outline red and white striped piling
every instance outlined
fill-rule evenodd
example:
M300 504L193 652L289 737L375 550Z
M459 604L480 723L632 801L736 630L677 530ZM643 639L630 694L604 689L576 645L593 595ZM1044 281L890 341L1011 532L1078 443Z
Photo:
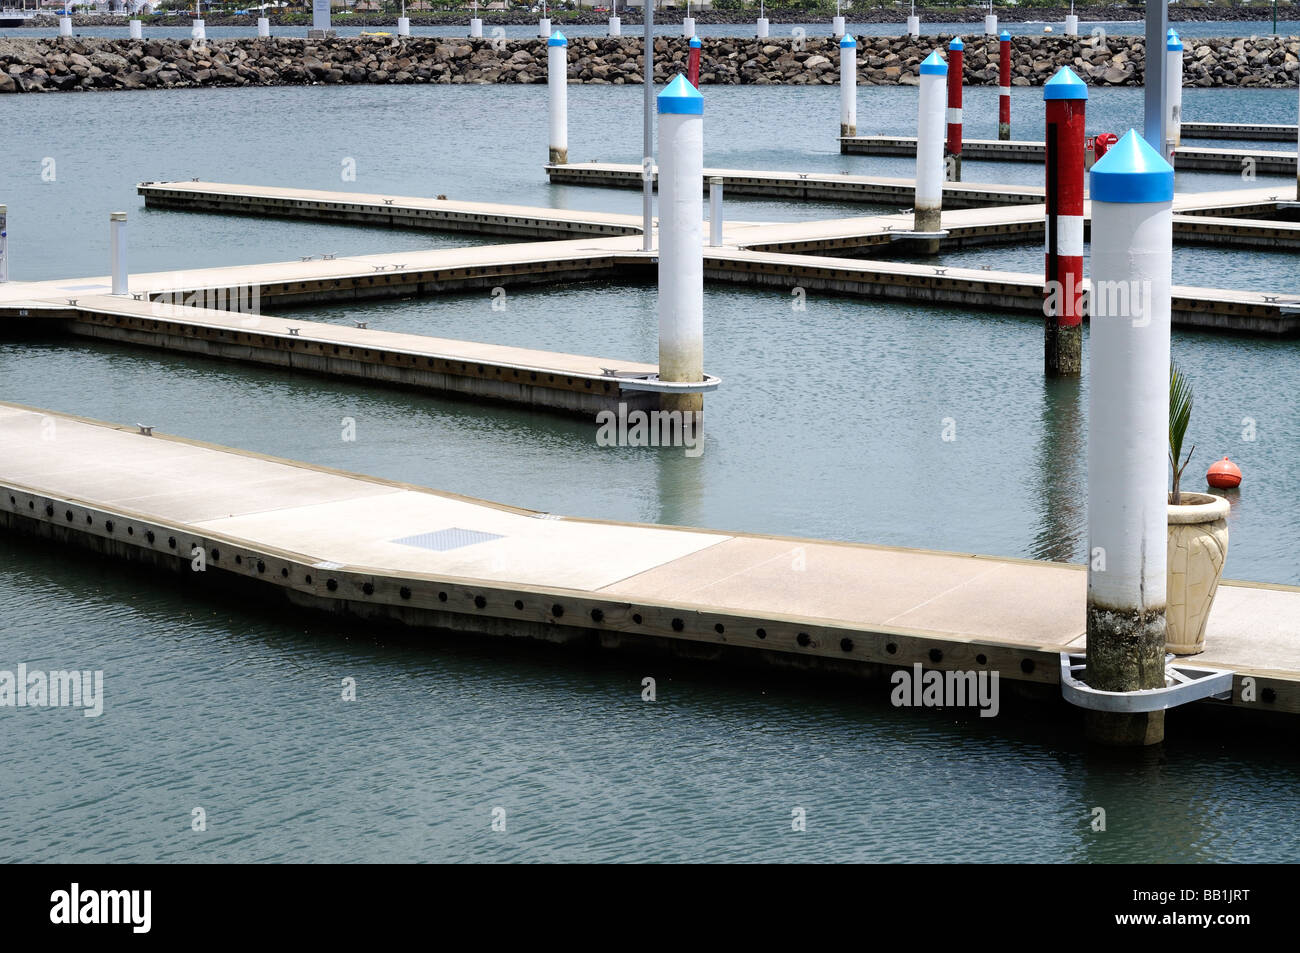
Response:
M702 42L698 36L692 36L689 42L689 49L687 77L692 86L698 88L699 84L700 61L702 46Z
M1046 110L1045 189L1046 215L1045 264L1045 371L1048 377L1077 376L1081 371L1081 341L1084 222L1084 148L1087 87L1069 67L1063 67L1043 86Z
M1010 140L1011 76L1011 35L1005 30L999 35L999 119L998 136L999 140Z
M963 57L964 45L959 36L950 41L949 50L947 80L947 139L945 147L945 165L951 172L946 178L951 181L961 181L962 114Z

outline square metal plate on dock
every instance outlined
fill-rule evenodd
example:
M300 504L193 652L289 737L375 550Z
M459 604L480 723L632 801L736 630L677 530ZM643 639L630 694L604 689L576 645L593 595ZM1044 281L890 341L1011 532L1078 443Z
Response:
M447 551L487 541L503 538L500 534L496 534L459 528L449 528L433 532L420 534L393 540L394 543L418 547L436 551Z

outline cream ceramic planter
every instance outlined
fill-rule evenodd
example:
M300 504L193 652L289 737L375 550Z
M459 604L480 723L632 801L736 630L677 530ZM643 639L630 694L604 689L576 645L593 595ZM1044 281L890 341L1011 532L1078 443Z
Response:
M1167 602L1166 615L1167 627L1166 650L1178 655L1192 655L1204 650L1206 625L1222 573L1228 547L1228 530L1226 520L1230 507L1225 499L1209 494L1183 492L1181 505L1168 505Z

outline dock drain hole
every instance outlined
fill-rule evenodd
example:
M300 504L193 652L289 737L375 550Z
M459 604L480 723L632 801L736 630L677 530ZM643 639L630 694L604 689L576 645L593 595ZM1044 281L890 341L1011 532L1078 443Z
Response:
M401 599L405 600L409 600L411 597L411 591L409 587L402 586L399 590L399 594Z
M170 549L176 549L177 544L174 536L168 538L168 543Z
M147 541L151 544L154 543L156 538L155 534L151 529L145 533Z
M311 585L313 581L313 577L308 573L305 577L305 582L307 585Z
M70 509L65 512L65 520L69 522L73 521L73 513Z
M374 585L369 582L364 583L362 588L363 592L366 596L371 596L374 592Z
M236 554L235 561L237 565L242 565L242 554Z
M486 600L484 596L480 595L475 596L474 603L477 609L481 609L485 608L486 604Z
M725 626L721 623L716 623L714 626L714 631L718 634L723 634L725 631Z
M1266 687L1262 690L1260 698L1263 702L1273 704L1276 700L1276 693L1274 689L1270 687Z
M514 600L514 607L518 610L522 611L524 608L524 604L522 600Z
M929 649L928 658L933 663L938 663L942 661L943 655L942 651L936 648Z
M287 579L289 576L289 571L287 567L283 567L280 572L282 577Z
M45 508L45 512L47 517L52 517L54 514L54 508L52 504L47 504Z
M261 574L265 573L266 567L264 561L259 560L256 565L257 573Z
M638 625L642 624L643 619L640 614L634 614L633 619L634 623Z
M440 591L438 594L438 600L445 603L448 599L448 594L444 591Z
M886 650L888 654L896 654L898 650L897 644L891 642L886 644Z
M843 638L840 642L840 647L843 652L850 653L853 651L854 645L853 640L849 638Z
M767 636L766 629L761 627L756 630L756 634L759 639L765 639Z
M976 660L978 664L982 665L986 665L988 660L986 655L982 653L976 656Z
M110 534L114 533L114 524L112 520L106 521L105 526L106 532Z
M684 630L684 621L679 618L674 618L671 623L671 626L674 631L680 632Z
M88 512L85 517L87 525L93 525L93 518Z
M811 643L811 639L808 633L801 632L797 634L796 642L801 647L808 647Z
M127 531L128 535L134 535L134 527L129 525Z
M336 580L332 578L327 580L327 589L332 592L336 591L338 587L338 584Z
M599 623L603 621L604 617L603 609L598 608L592 608L590 615L593 621Z
M1025 658L1020 664L1021 671L1026 674L1031 674L1035 669L1035 662L1031 659Z
M551 612L554 617L562 617L564 612L563 606L559 604L554 604L551 608Z
M16 499L13 495L9 495L9 501L11 506L16 506Z

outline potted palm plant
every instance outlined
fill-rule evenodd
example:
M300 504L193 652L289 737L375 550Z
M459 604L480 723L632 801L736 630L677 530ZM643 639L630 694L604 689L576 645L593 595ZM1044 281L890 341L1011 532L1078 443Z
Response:
M1169 451L1172 470L1172 487L1168 501L1167 593L1166 598L1166 650L1178 655L1192 655L1204 650L1205 630L1222 572L1228 547L1227 517L1230 507L1226 499L1206 493L1183 492L1179 483L1195 449L1194 444L1184 459L1182 451L1193 405L1193 391L1190 383L1175 364L1170 365Z

